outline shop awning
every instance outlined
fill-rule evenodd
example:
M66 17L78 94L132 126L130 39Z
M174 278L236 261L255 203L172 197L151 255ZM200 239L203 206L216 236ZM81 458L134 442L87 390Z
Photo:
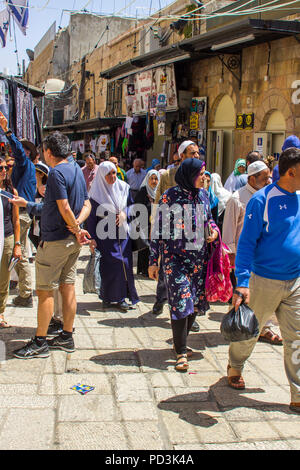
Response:
M51 132L56 130L67 133L80 132L95 132L99 130L104 130L102 129L113 127L121 125L125 119L121 117L111 117L113 118L107 117L108 118L96 118L88 120L82 121L73 121L69 123L62 124L53 126L47 126L43 127L43 132Z
M121 63L100 73L101 78L112 79L122 76L126 76L133 72L138 72L148 66L153 67L174 61L186 60L189 58L194 60L222 54L237 54L241 52L243 48L248 47L286 37L300 34L300 21L270 20L248 19L239 22L221 27L208 32L153 51Z

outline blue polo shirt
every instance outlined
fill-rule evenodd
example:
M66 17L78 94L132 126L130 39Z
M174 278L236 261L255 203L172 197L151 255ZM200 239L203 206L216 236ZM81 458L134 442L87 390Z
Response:
M59 164L50 170L47 183L45 196L41 214L41 239L44 241L56 241L65 239L70 235L70 231L67 229L66 224L59 211L57 201L67 199L76 219L79 215L85 202L88 198L85 181L82 172L76 163L72 162Z

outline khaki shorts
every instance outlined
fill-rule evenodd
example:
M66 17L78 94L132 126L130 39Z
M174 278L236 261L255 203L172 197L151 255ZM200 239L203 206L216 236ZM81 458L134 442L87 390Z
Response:
M76 265L79 255L81 247L74 236L72 235L66 239L57 241L41 242L38 248L36 258L36 290L53 290L58 288L60 284L75 284L76 276Z

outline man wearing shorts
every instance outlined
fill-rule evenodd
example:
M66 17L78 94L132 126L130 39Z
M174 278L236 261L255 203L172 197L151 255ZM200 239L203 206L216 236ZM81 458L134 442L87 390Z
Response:
M59 132L55 132L44 139L43 146L45 161L51 168L48 178L44 202L42 206L28 202L21 198L16 198L12 202L19 206L26 205L28 212L35 216L41 210L41 240L36 257L36 290L38 298L38 325L35 337L22 348L14 351L14 357L28 359L36 357L49 357L49 349L59 349L69 352L74 352L75 348L72 334L77 305L75 293L76 265L80 251L81 245L87 243L88 233L80 228L79 223L84 222L77 219L85 212L87 218L90 208L84 179L79 167L73 162L68 161L69 142L67 137ZM46 339L48 327L53 313L54 304L53 293L58 287L62 295L63 311L63 330L61 334L48 341ZM86 211L82 210L86 206Z

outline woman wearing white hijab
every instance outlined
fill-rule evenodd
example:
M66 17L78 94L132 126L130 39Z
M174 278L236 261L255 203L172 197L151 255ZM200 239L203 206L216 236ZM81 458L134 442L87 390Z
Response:
M127 217L127 209L133 202L129 190L130 188L128 184L117 178L117 167L111 162L107 161L100 164L95 178L92 184L89 194L92 210L87 222L88 231L93 239L91 245L92 249L97 248L101 254L100 268L101 282L100 297L103 302L103 308L110 308L111 304L115 304L122 311L127 311L130 305L124 300L128 297L132 304L136 304L139 300L134 284L131 241L128 234Z
M221 232L222 234L222 228L225 211L228 200L232 197L232 193L224 188L222 184L220 175L216 173L212 173L211 176L211 181L210 185L212 190L218 199L218 225Z
M155 200L156 192L160 179L160 175L159 171L155 170L149 170L135 198L135 203L144 205L147 209L148 213L148 223L146 227L142 227L143 233L150 233L150 221L152 206ZM144 277L148 277L149 255L149 248L142 249L138 253L137 274L141 273Z

